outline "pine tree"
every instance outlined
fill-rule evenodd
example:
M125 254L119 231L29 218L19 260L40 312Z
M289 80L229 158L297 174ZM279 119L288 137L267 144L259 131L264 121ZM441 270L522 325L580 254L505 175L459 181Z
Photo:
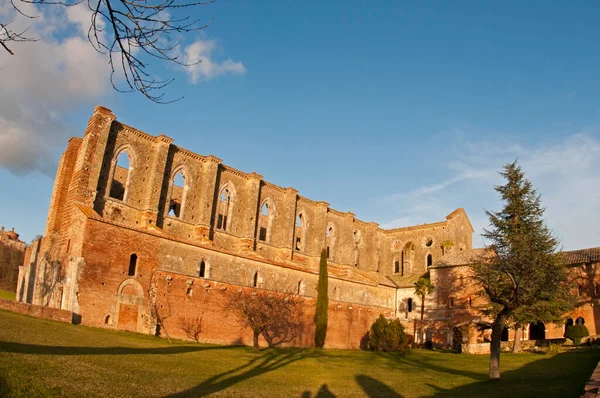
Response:
M327 261L327 254L324 248L321 253L318 287L318 291L315 316L314 318L315 326L315 346L318 348L323 348L325 341L327 331L328 319L328 284Z
M483 235L489 243L488 247L488 255L484 256L473 265L474 278L479 284L489 299L495 316L492 328L489 375L493 379L500 379L500 347L501 335L508 319L523 308L528 312L550 297L566 283L567 274L561 257L554 254L559 243L544 223L543 217L544 209L541 204L540 196L515 162L506 165L500 174L506 179L506 184L495 188L505 203L501 212L486 212L490 222L490 230L485 230Z

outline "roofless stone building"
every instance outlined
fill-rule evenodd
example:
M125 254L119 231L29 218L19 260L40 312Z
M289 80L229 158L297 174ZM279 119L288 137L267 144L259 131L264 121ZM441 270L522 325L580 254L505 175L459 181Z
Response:
M460 273L463 255L471 254L473 229L463 209L457 209L440 222L390 230L381 229L376 223L358 220L353 213L337 211L324 202L302 197L295 188L272 185L259 174L236 170L212 155L201 155L175 145L167 135L153 136L119 122L111 111L100 106L95 109L82 138L71 138L59 163L44 237L29 246L19 277L18 301L73 311L75 321L92 326L155 334L157 327L156 311L165 313L164 326L172 337L187 338L186 329L191 323L201 324L200 341L218 343L251 343L251 333L240 329L237 320L222 310L228 295L244 287L276 291L287 290L304 297L305 330L293 341L294 345L311 346L314 334L312 322L321 249L327 251L329 275L329 324L326 347L357 348L361 338L379 314L402 319L412 332L414 319L419 318L420 299L413 295L413 282L429 270L437 290L427 301L427 318L431 320L428 338L443 343L451 343L454 323L477 316L475 298L468 296L468 287Z

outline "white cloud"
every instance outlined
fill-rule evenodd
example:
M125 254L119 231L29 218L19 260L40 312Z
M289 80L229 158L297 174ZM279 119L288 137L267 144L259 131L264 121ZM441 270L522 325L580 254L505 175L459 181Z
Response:
M34 171L39 171L49 175L54 175L54 152L57 147L63 147L68 137L73 133L64 120L67 114L81 105L91 104L108 91L106 61L90 45L81 32L72 36L61 34L71 24L79 25L83 12L76 13L70 12L60 14L56 8L46 7L39 9L30 6L26 11L28 15L37 15L34 19L19 18L16 14L3 16L15 17L14 29L29 28L28 37L40 38L38 42L11 43L11 48L16 54L12 56L5 52L0 52L0 72L3 77L0 89L0 165L15 174L24 174Z
M529 146L498 141L470 141L462 139L446 156L450 159L445 166L454 175L437 183L394 194L384 198L384 203L403 210L396 213L395 219L381 225L386 229L437 220L458 207L465 207L475 229L474 246L480 246L484 243L479 235L489 224L483 210L499 211L502 205L493 187L504 182L498 173L503 165L517 159L527 176L542 195L542 203L546 208L545 216L548 224L560 239L565 249L600 246L600 231L597 227L600 217L600 142L594 132L584 131L544 145Z
M11 26L16 32L29 29L26 36L40 40L35 42L9 43L13 56L0 49L0 151L0 167L20 176L35 171L54 176L56 152L63 149L69 136L81 134L81 131L75 131L64 121L77 110L85 107L88 111L112 90L109 78L110 70L106 56L97 52L89 42L87 36L92 13L86 1L71 7L35 5L24 3L19 5L21 11L36 18L31 19L18 14L8 2L0 5L0 18L4 21L14 20ZM184 48L185 62L200 63L184 70L189 74L193 82L210 79L226 73L245 74L244 64L228 59L222 62L216 62L211 58L217 46L213 40L199 40ZM117 67L116 72L117 84L124 81L122 72ZM100 30L100 39L106 41L107 30ZM103 29L102 20L98 19L98 28ZM132 54L138 52L139 48L131 47Z
M212 55L216 48L216 42L213 40L205 40L199 39L186 47L183 52L183 63L190 65L184 69L190 77L191 82L195 84L202 80L208 81L216 77L227 73L246 74L246 69L242 62L235 62L230 59L221 62L213 61Z

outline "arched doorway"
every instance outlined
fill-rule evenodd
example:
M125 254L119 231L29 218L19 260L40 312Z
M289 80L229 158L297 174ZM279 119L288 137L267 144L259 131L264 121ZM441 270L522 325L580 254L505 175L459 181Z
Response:
M535 323L531 323L529 326L529 340L541 340L545 339L545 326L543 322L539 321Z
M116 321L117 329L139 332L140 326L141 324L140 319L142 315L143 291L139 283L133 279L126 279L121 285L118 290L118 295Z
M508 341L509 339L509 331L507 327L504 327L502 333L501 337L501 341Z

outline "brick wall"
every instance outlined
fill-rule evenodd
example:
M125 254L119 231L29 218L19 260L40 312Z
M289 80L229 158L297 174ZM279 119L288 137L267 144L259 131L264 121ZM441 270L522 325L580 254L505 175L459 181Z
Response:
M23 303L5 299L0 299L0 309L6 310L17 313L28 315L34 317L69 323L72 323L73 312L54 308Z

